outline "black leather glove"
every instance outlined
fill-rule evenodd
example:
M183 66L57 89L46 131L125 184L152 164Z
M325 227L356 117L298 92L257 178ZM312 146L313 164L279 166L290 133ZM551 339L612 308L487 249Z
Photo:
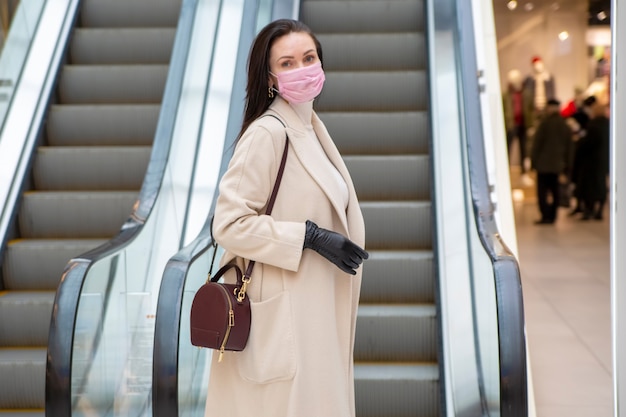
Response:
M306 231L304 243L304 248L308 248L314 250L345 272L353 275L357 274L355 270L369 255L366 251L344 236L332 231L318 227L313 221L306 220Z

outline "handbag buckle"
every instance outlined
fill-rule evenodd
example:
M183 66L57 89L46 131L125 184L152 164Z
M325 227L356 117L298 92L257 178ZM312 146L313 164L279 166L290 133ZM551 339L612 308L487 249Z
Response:
M243 278L242 279L242 285L237 295L237 301L241 303L244 299L246 294L247 286L251 279L251 277L244 274Z

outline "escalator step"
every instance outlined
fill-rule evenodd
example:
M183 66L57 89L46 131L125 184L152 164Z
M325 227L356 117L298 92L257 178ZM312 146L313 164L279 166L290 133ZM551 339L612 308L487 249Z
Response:
M364 218L367 232L366 239L366 246L370 249L431 249L432 244L431 227L431 202L405 202L401 201L373 202L366 201L360 203Z
M104 65L127 64L165 64L169 63L173 43L175 35L175 28L122 28L104 29L76 28L71 43L70 52L72 65Z
M422 31L424 26L423 7L423 0L353 0L349 1L323 0L303 2L301 6L300 17L311 28L314 33L354 33L363 32L374 33L383 32Z
M91 27L176 27L181 5L181 0L83 0L81 7L81 13L80 17L82 26Z
M356 361L389 361L400 362L404 361L425 362L434 362L437 358L437 326L436 309L434 304L361 304L358 309L356 338L354 354Z
M358 34L321 34L316 36L323 47L324 67L325 71L340 71L344 70L357 71L375 71L414 70L426 68L426 60L424 55L416 52L425 50L425 38L423 33L362 33ZM398 53L398 51L407 51L407 53Z
M131 212L138 195L137 191L112 191L72 192L25 192L19 215L19 226L23 238L96 238L111 237L117 234Z
M426 82L426 72L422 70L414 71L393 71L387 72L353 71L327 72L324 90L318 99L317 107L321 112L328 111L418 111L427 109L428 86Z
M106 242L102 239L72 239L60 240L38 239L29 239L27 240L15 240L8 243L2 268L4 280L4 285L7 290L56 290L65 266L70 259L90 250Z
M425 154L429 153L429 131L428 113L424 111L408 112L366 112L348 111L346 112L322 112L318 113L343 155L356 154L378 154L383 155L408 153Z
M361 303L382 303L386 302L397 303L434 303L434 289L435 275L433 259L433 252L428 250L420 251L401 250L391 251L369 250L370 257L367 261L363 270L363 277L360 297Z
M365 201L378 200L430 200L430 178L429 157L425 155L383 156L365 156L357 155L344 157L346 165L351 173L357 193L360 199Z
M65 65L59 79L59 92L61 103L68 104L156 104L161 102L169 65Z
M48 329L55 295L55 291L12 291L0 293L0 346L11 346L15 347L28 346L46 346L48 339Z
M52 146L80 146L84 145L117 146L136 146L151 145L156 129L160 108L160 104L106 105L51 105L48 121L46 128L48 144Z
M33 179L36 189L42 191L59 190L63 191L76 190L140 190L150 157L151 147L146 146L140 147L135 146L115 147L91 147L39 147L35 159L33 169Z
M437 363L409 363L386 364L368 363L356 363L354 371L355 380L356 414L360 417L434 417L439 416L439 372Z
M45 400L46 347L40 348L17 349L5 348L0 348L0 393L0 416L6 417L11 416L37 416L44 415L32 409L43 409ZM23 413L19 409L25 409Z

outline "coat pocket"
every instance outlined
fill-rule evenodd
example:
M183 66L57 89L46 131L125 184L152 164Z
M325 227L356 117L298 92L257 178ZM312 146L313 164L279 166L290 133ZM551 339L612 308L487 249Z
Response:
M237 354L237 364L240 376L250 382L260 384L293 379L296 369L295 340L293 330L291 302L288 292L284 291L269 299L261 302L251 302L252 323L249 338L245 349Z

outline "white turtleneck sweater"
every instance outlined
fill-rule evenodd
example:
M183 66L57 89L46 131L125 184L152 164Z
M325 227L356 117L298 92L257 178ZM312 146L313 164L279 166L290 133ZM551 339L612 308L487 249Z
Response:
M311 140L316 146L312 147L315 151L320 153L323 157L319 158L323 163L327 165L326 167L332 174L342 195L344 208L347 208L349 199L349 191L346 182L337 169L331 162L325 152L315 132L311 123L313 108L313 101L299 104L289 103L303 122L307 133L307 140Z

